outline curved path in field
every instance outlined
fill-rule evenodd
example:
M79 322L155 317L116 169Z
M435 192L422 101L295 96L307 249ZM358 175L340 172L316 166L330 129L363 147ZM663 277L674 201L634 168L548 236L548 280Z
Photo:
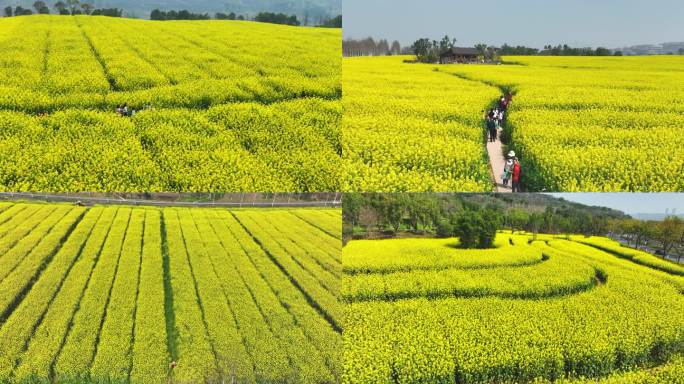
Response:
M431 300L453 297L469 298L490 297L536 300L548 298L555 298L573 295L590 290L606 281L607 276L605 272L580 260L569 260L567 255L540 242L533 242L533 248L543 256L540 263L523 266L502 266L490 269L465 269L455 266L445 269L401 271L389 273L364 273L353 275L348 275L343 278L343 296L349 302L380 301L392 301L405 299L422 298ZM486 250L480 256L487 256Z

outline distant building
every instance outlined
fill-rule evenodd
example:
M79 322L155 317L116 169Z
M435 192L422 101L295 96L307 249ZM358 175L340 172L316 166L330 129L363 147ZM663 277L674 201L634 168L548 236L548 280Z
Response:
M477 49L473 48L468 48L456 47L448 50L440 55L440 64L466 63L470 63L477 62L480 53Z
M669 42L656 45L652 44L645 44L632 46L623 48L622 51L624 55L654 55L675 54L679 54L679 49L684 48L684 42Z

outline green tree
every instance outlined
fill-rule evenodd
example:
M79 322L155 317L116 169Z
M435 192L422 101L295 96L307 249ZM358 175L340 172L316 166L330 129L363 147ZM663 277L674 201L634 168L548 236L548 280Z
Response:
M351 225L355 226L359 224L359 216L361 209L364 206L365 200L362 194L355 193L344 194L342 202L343 210L343 215L345 222L351 223Z
M536 240L537 235L544 224L544 214L538 212L534 212L529 215L528 224L528 228L533 234L533 239Z
M454 48L456 45L457 40L455 38L451 39L448 35L446 35L440 40L439 45L439 50L438 54L444 53L450 49Z
M57 12L58 14L62 15L67 14L69 13L67 9L67 4L62 1L57 1L53 6Z
M33 6L37 13L42 14L49 14L49 9L44 1L42 1L38 0L33 3Z
M417 57L418 61L424 62L428 61L431 55L432 49L432 44L429 39L425 38L421 38L413 43L412 48L413 52Z
M492 209L485 209L481 214L481 225L478 240L478 248L489 248L493 247L497 231L501 224L501 216L496 210Z
M657 224L657 231L655 237L660 241L662 250L666 255L670 252L673 246L681 242L684 237L684 221L678 217L674 216L669 216Z
M379 224L379 220L378 215L374 208L366 205L366 206L361 207L359 214L359 224L365 228L367 235L370 235L374 228L376 228Z
M491 248L493 245L497 230L500 224L499 215L495 210L487 209L479 211L467 209L455 215L453 224L453 233L458 237L462 248Z
M404 210L405 205L404 200L408 195L401 194L403 195L387 195L387 200L383 211L384 217L387 223L392 229L396 233L398 232L401 226L402 219L404 215L405 209Z
M69 7L71 11L72 16L73 15L77 14L78 10L78 8L80 5L80 1L78 0L67 0L67 4Z
M93 4L89 3L81 3L81 8L85 14L90 15L92 12L94 8Z
M13 10L11 6L8 6L4 8L4 11L5 17L12 17L13 15Z
M436 226L436 233L437 237L442 238L446 238L454 236L454 228L452 224L450 218L442 217L437 221Z
M611 55L611 51L608 49L604 47L598 47L597 49L596 47L595 54L597 56L609 56Z
M456 216L454 224L454 233L459 239L460 246L467 249L476 248L479 242L479 230L481 217L471 210L465 210Z
M517 209L511 209L508 213L508 222L512 231L520 230L524 229L529 220L529 215L526 210L515 208Z

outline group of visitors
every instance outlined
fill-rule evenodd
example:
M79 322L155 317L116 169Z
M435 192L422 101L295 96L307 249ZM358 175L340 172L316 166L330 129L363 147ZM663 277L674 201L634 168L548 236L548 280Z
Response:
M506 95L502 95L498 102L496 107L489 110L485 116L488 138L490 142L495 142L505 122L506 114L507 109L512 100L512 95L509 91Z
M494 143L499 135L499 131L502 130L504 120L505 112L496 108L489 111L485 117L488 136L488 140Z
M511 182L512 192L521 192L520 183L521 171L521 167L519 162L514 151L510 151L507 155L505 163L502 177L502 181L504 186L508 186L509 179Z
M512 101L512 93L508 92L501 96L497 102L495 107L491 109L485 114L485 118L488 140L490 142L495 142L500 135L506 120L507 111ZM508 187L510 183L513 192L521 192L521 165L514 151L509 151L505 158L504 170L501 176L503 186Z
M137 110L129 107L127 103L126 103L122 105L118 105L116 109L116 113L120 116L125 117L132 117L134 116L142 110ZM151 109L151 105L146 105L143 109L147 110Z

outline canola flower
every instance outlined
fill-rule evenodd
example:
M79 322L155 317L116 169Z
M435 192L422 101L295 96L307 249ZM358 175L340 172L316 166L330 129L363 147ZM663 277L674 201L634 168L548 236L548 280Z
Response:
M344 296L347 303L344 336L344 383L482 383L501 382L574 383L602 382L609 383L675 383L681 376L684 335L681 324L684 319L684 278L579 242L581 237L560 238L542 234L528 244L532 235L501 233L497 236L496 248L484 250L461 250L454 248L458 240L414 239L351 241L342 251L345 268ZM523 265L491 263L505 253L512 262L528 253L538 255L536 263ZM354 266L347 271L347 260Z
M0 208L0 246L2 250L0 284L0 382L159 383L163 382L332 383L341 381L341 304L335 276L341 275L341 232L332 235L326 231L341 222L341 210L289 209L231 211L197 208L150 208L115 206L85 208L56 204L1 203Z
M341 189L341 98L339 30L290 27L250 22L159 22L86 16L66 17L40 15L0 20L0 190L25 191L227 191L328 191ZM115 112L117 106L125 104L139 112L133 118L121 118Z
M684 101L684 59L676 57L504 57L504 61L513 65L441 65L405 63L410 57L356 57L343 59L344 107L344 134L345 191L491 191L493 186L483 142L482 112L507 88L516 93L508 115L510 146L519 155L523 169L523 183L528 191L683 191L684 138L677 130L683 123Z

